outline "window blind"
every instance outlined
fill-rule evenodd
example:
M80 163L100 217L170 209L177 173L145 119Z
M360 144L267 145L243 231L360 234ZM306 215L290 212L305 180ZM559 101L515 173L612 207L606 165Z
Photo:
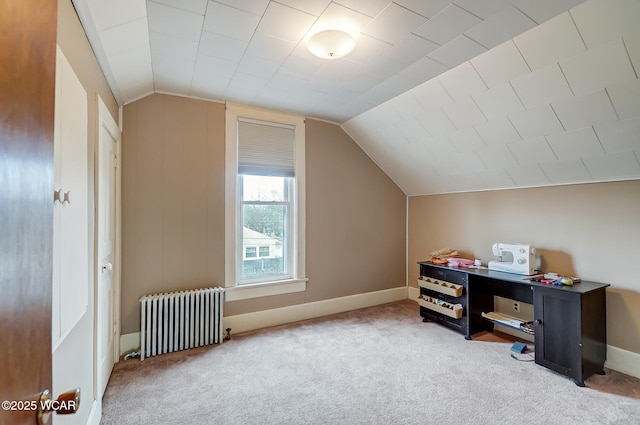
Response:
M293 177L295 173L294 163L295 153L295 139L294 126L239 118L238 123L238 173L242 174Z

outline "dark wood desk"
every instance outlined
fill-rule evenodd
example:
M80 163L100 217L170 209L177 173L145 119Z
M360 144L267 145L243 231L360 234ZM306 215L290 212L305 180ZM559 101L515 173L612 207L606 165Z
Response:
M435 321L460 332L468 339L478 332L493 330L493 323L480 315L494 311L494 295L533 304L534 318L535 362L571 378L580 386L584 386L584 380L594 374L604 374L603 368L606 357L606 288L609 284L584 281L572 286L553 286L525 280L525 276L485 269L440 266L425 262L419 262L420 274L431 281L419 281L421 299L419 299L420 313L424 321ZM451 305L462 304L462 310L451 310Z

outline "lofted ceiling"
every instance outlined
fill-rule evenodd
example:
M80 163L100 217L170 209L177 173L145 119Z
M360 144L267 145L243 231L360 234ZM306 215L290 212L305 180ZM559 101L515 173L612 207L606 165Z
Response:
M640 178L640 87L637 74L640 70L640 1L630 0L276 0L72 0L116 100L124 105L155 92L219 101L227 101L299 114L338 123L408 195L495 189ZM357 32L356 48L344 58L328 61L309 54L305 41L312 33L338 25Z

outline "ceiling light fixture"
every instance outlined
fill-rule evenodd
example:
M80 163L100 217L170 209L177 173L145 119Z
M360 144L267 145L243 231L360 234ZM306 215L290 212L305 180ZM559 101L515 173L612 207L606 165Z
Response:
M352 51L355 46L355 40L349 33L338 30L324 30L315 34L308 40L307 45L308 48L311 53L316 56L325 59L334 60L345 56Z

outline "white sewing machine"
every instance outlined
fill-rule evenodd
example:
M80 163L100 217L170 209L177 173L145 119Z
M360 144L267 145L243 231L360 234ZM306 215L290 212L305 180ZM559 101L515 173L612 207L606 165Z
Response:
M494 243L492 247L493 254L500 257L499 261L495 260L489 261L488 266L489 270L493 270L532 276L535 272L536 264L535 249L532 245L515 243Z

